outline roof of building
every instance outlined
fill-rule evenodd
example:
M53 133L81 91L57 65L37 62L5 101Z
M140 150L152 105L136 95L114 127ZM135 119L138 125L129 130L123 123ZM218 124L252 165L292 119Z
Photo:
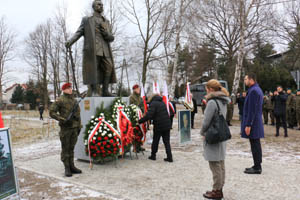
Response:
M5 90L4 93L6 93L11 90L18 86L19 85L25 90L28 88L27 84L20 84L16 83L14 84Z

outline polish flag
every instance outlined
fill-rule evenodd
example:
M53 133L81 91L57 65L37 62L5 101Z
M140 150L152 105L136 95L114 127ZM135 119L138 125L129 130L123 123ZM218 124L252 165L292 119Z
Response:
M148 112L147 111L147 105L145 93L143 86L142 84L141 87L141 96L143 100L144 108L144 113Z
M166 105L169 116L170 116L169 106L168 93L168 89L166 81L164 81L164 85L163 96L163 101Z
M153 82L153 94L160 94L160 89L158 84L155 80L155 82Z

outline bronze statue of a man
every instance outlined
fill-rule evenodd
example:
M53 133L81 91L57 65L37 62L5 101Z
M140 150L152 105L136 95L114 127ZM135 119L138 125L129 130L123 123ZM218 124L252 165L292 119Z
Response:
M112 33L112 29L110 24L108 20L103 16L103 4L101 0L94 0L92 6L94 11L93 16L87 16L83 18L81 24L76 32L70 40L66 42L66 47L70 48L72 44L76 42L81 36L84 36L83 57L83 83L89 87L88 96L100 96L99 91L99 85L102 84L102 96L112 96L108 91L108 87L110 83L116 83L116 76L114 66L113 57L110 45L110 43L114 41L114 37Z

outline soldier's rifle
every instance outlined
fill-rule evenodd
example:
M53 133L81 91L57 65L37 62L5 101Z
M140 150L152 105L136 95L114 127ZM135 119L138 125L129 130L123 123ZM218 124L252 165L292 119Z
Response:
M73 78L73 80L75 87L77 95L77 96L81 96L80 95L76 79L75 72L75 65L72 53L71 47L67 47L67 52L68 52L71 63L72 72Z
M70 121L73 117L75 113L76 113L79 106L79 103L85 98L86 94L84 95L81 97L81 95L79 101L76 102L67 118L65 122L66 122Z

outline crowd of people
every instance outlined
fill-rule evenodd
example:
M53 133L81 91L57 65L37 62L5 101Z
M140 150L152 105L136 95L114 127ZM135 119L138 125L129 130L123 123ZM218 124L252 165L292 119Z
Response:
M288 138L288 128L292 129L297 128L297 130L300 130L300 90L297 91L296 95L291 92L293 91L289 88L285 91L282 86L278 86L275 92L267 92L266 90L263 100L263 114L264 124L267 125L269 124L276 127L276 132L275 136L278 137L280 134L280 127L283 127L284 131L284 136ZM242 95L238 94L236 103L238 104L240 120L243 113L243 109L244 103L246 96L246 92L243 92Z
M249 74L245 76L244 82L248 89L247 93L238 94L236 102L239 110L239 118L241 122L241 137L249 140L253 159L253 166L244 170L245 174L262 174L262 149L260 139L264 137L264 124L268 124L268 117L270 116L272 125L276 125L276 136L279 136L279 129L281 125L284 129L285 137L287 137L287 127L292 128L298 125L300 113L300 91L297 92L297 96L293 95L289 89L285 93L282 87L278 86L276 91L264 95L256 80L255 74ZM203 153L204 159L208 161L213 179L213 189L204 193L203 196L209 199L218 199L223 198L223 189L225 182L225 172L226 140L211 144L207 142L208 129L214 124L216 112L223 116L226 127L230 126L230 120L232 119L234 103L227 90L222 86L218 80L212 79L206 83L205 109L201 128L199 133L203 138ZM153 140L149 159L155 161L160 139L162 137L167 157L163 159L167 162L173 162L170 140L170 131L172 128L173 119L176 114L176 107L171 98L168 109L160 94L154 94L148 97L147 101L148 107L146 112L144 109L145 102L141 96L141 89L138 84L132 87L133 92L129 99L129 103L137 105L143 110L144 114L138 123L144 123L148 121L152 121L153 127ZM74 118L69 122L66 121L67 113L72 109L70 105L74 105L75 100L72 96L72 91L71 84L63 84L62 89L64 93L50 108L50 116L60 122L61 129L60 136L62 144L62 150L61 159L65 167L65 176L71 176L75 173L81 173L81 170L75 167L74 162L74 148L80 128L79 106ZM193 100L195 109L191 112L192 128L195 128L194 121L197 110L196 100ZM138 150L143 151L145 150L142 146Z

